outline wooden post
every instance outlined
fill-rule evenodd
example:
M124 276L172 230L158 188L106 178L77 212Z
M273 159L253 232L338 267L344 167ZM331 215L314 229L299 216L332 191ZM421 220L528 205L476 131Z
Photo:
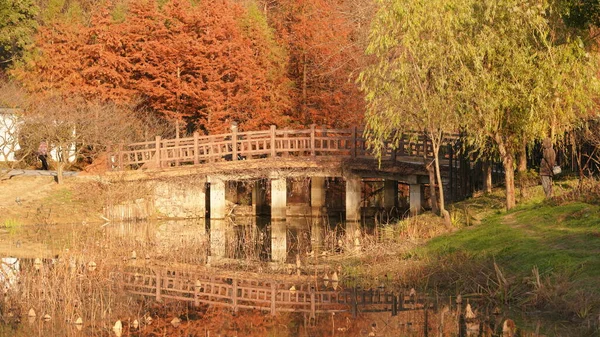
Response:
M194 132L193 134L194 142L194 165L200 164L199 163L199 136L198 132Z
M404 294L402 291L399 296L398 310L401 311L404 309Z
M271 284L271 315L276 315L276 296L277 292L276 289L276 285L273 281Z
M161 136L156 136L155 141L155 149L156 153L155 154L156 166L159 168L161 168Z
M214 286L215 282L214 279L214 275L211 275L210 280L210 293L211 295L214 294ZM213 299L213 297L211 296L209 296L209 301L212 301Z
M232 143L232 161L237 161L238 159L238 150L237 137L238 139L237 130L238 130L237 123L233 123L231 127L232 135L231 139Z
M160 271L158 268L155 272L156 278L156 293L155 298L156 296L156 301L161 301L161 278Z
M207 146L208 150L207 156L208 154L208 161L212 163L213 162L215 161L215 155L214 157L215 152L214 150L215 144L214 146L215 137L211 135L210 134L208 138L208 142ZM218 155L218 150L217 153Z
M232 298L233 311L236 312L238 311L237 303L238 301L238 281L237 279L233 279L232 286L233 295Z
M326 125L322 125L322 137L323 139L321 145L323 149L324 149L328 148L329 144L329 142L327 139L327 127Z
M270 138L271 144L271 157L276 157L276 137L276 127L275 125L271 125L270 130L270 134L271 140Z
M283 133L283 138L281 143L282 145L282 157L288 157L291 149L289 140L288 136L288 132L289 128L284 128Z
M315 156L316 155L315 148L316 144L315 143L315 129L316 125L315 124L311 124L311 138L310 142L311 156Z
M357 136L357 128L355 125L352 129L352 137L351 150L351 154L352 158L356 158L357 154L356 148Z
M397 316L398 312L397 307L398 303L398 299L397 295L393 294L392 295L392 316Z
M314 289L311 289L310 293L311 309L310 315L310 319L316 319L316 308L315 297L315 293Z
M198 280L197 279L194 285L194 306L197 307L200 305L199 298L199 293L201 285L200 281Z

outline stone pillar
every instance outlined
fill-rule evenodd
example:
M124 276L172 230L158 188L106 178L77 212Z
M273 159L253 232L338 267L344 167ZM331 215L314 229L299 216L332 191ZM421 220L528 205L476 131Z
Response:
M397 207L398 191L398 182L394 180L387 180L387 178L384 182L384 207L386 210L390 210L396 207Z
M254 183L252 191L252 200L253 214L256 216L261 214L266 203L266 195L265 184L264 180L259 180Z
M347 223L356 222L360 221L361 195L361 181L360 177L354 176L345 177L346 181L346 194L345 198L346 220Z
M320 217L323 213L326 202L325 177L311 177L311 194L310 198L312 215L316 217Z
M410 208L410 213L413 215L419 214L421 212L423 203L423 196L422 185L420 184L410 184L409 196Z
M287 228L285 220L275 220L271 222L271 260L275 262L279 262L283 263L286 262L287 256Z
M271 180L271 220L281 220L286 218L287 198L287 186L285 178Z
M210 219L225 219L226 208L225 187L225 182L221 179L209 177L210 187Z
M323 219L326 215L326 202L325 177L312 177L311 180L310 198L312 219L311 224L311 241L312 249L315 254L319 254L323 245L323 233L322 227L324 222Z

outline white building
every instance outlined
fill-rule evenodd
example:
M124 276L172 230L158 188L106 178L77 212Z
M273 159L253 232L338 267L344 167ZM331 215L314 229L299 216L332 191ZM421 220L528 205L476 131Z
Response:
M16 161L15 155L21 148L18 141L18 130L20 109L4 108L0 108L0 162L5 162L7 161L12 162ZM74 142L66 152L69 162L74 162L76 159L76 150ZM50 142L49 147L49 156L52 161L58 161L58 151ZM73 130L73 135L75 135L75 130Z
M16 161L15 154L20 148L17 137L17 129L19 109L0 108L0 162L9 161Z

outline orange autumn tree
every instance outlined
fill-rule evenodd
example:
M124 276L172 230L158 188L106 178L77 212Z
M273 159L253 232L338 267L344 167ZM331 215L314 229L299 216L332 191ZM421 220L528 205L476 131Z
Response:
M304 125L315 123L336 127L343 127L362 124L364 107L362 94L358 90L354 80L363 58L362 48L356 43L358 28L348 18L345 11L349 6L348 1L318 0L278 0L269 2L270 6L271 19L288 51L290 56L288 71L290 77L294 80L295 88L293 92L294 106L297 120Z
M203 1L193 5L187 0L173 0L160 7L156 1L131 1L123 20L115 20L113 7L103 7L92 16L89 24L56 22L42 28L38 36L38 54L35 61L14 70L13 74L34 91L58 91L118 102L136 101L169 119L183 121L205 132L218 132L226 130L232 122L237 121L242 128L256 128L271 124L286 124L289 119L289 101L286 96L286 77L279 62L267 59L269 43L260 42L269 34L249 35L253 28L251 20L243 26L240 22L248 14L242 6L225 1Z

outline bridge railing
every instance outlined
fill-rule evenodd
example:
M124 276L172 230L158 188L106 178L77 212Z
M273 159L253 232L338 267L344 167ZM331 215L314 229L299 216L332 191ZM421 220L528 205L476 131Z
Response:
M226 277L188 272L180 272L160 268L122 272L117 280L129 293L154 298L159 301L166 299L178 301L190 302L197 306L203 304L228 307L235 311L239 309L253 309L275 314L279 312L298 312L309 313L313 318L316 313L346 312L370 312L389 311L394 315L399 311L424 309L428 300L421 296L386 291L379 289L366 290L333 288L321 279L302 285L288 282L265 279L250 279L243 277Z
M222 161L249 160L278 157L309 156L331 156L357 158L373 158L374 154L368 148L367 142L363 135L363 130L355 127L347 129L329 129L313 125L308 129L297 130L277 129L274 125L268 130L258 131L238 132L235 128L229 133L210 135L201 135L194 133L192 137L169 139L163 139L159 136L150 141L121 145L110 154L109 168L113 170L135 169L143 167L154 167L159 168L184 165L194 165ZM399 156L433 157L432 143L424 136L406 136L401 138L398 148L394 148L387 143L383 146L382 159L394 159Z

